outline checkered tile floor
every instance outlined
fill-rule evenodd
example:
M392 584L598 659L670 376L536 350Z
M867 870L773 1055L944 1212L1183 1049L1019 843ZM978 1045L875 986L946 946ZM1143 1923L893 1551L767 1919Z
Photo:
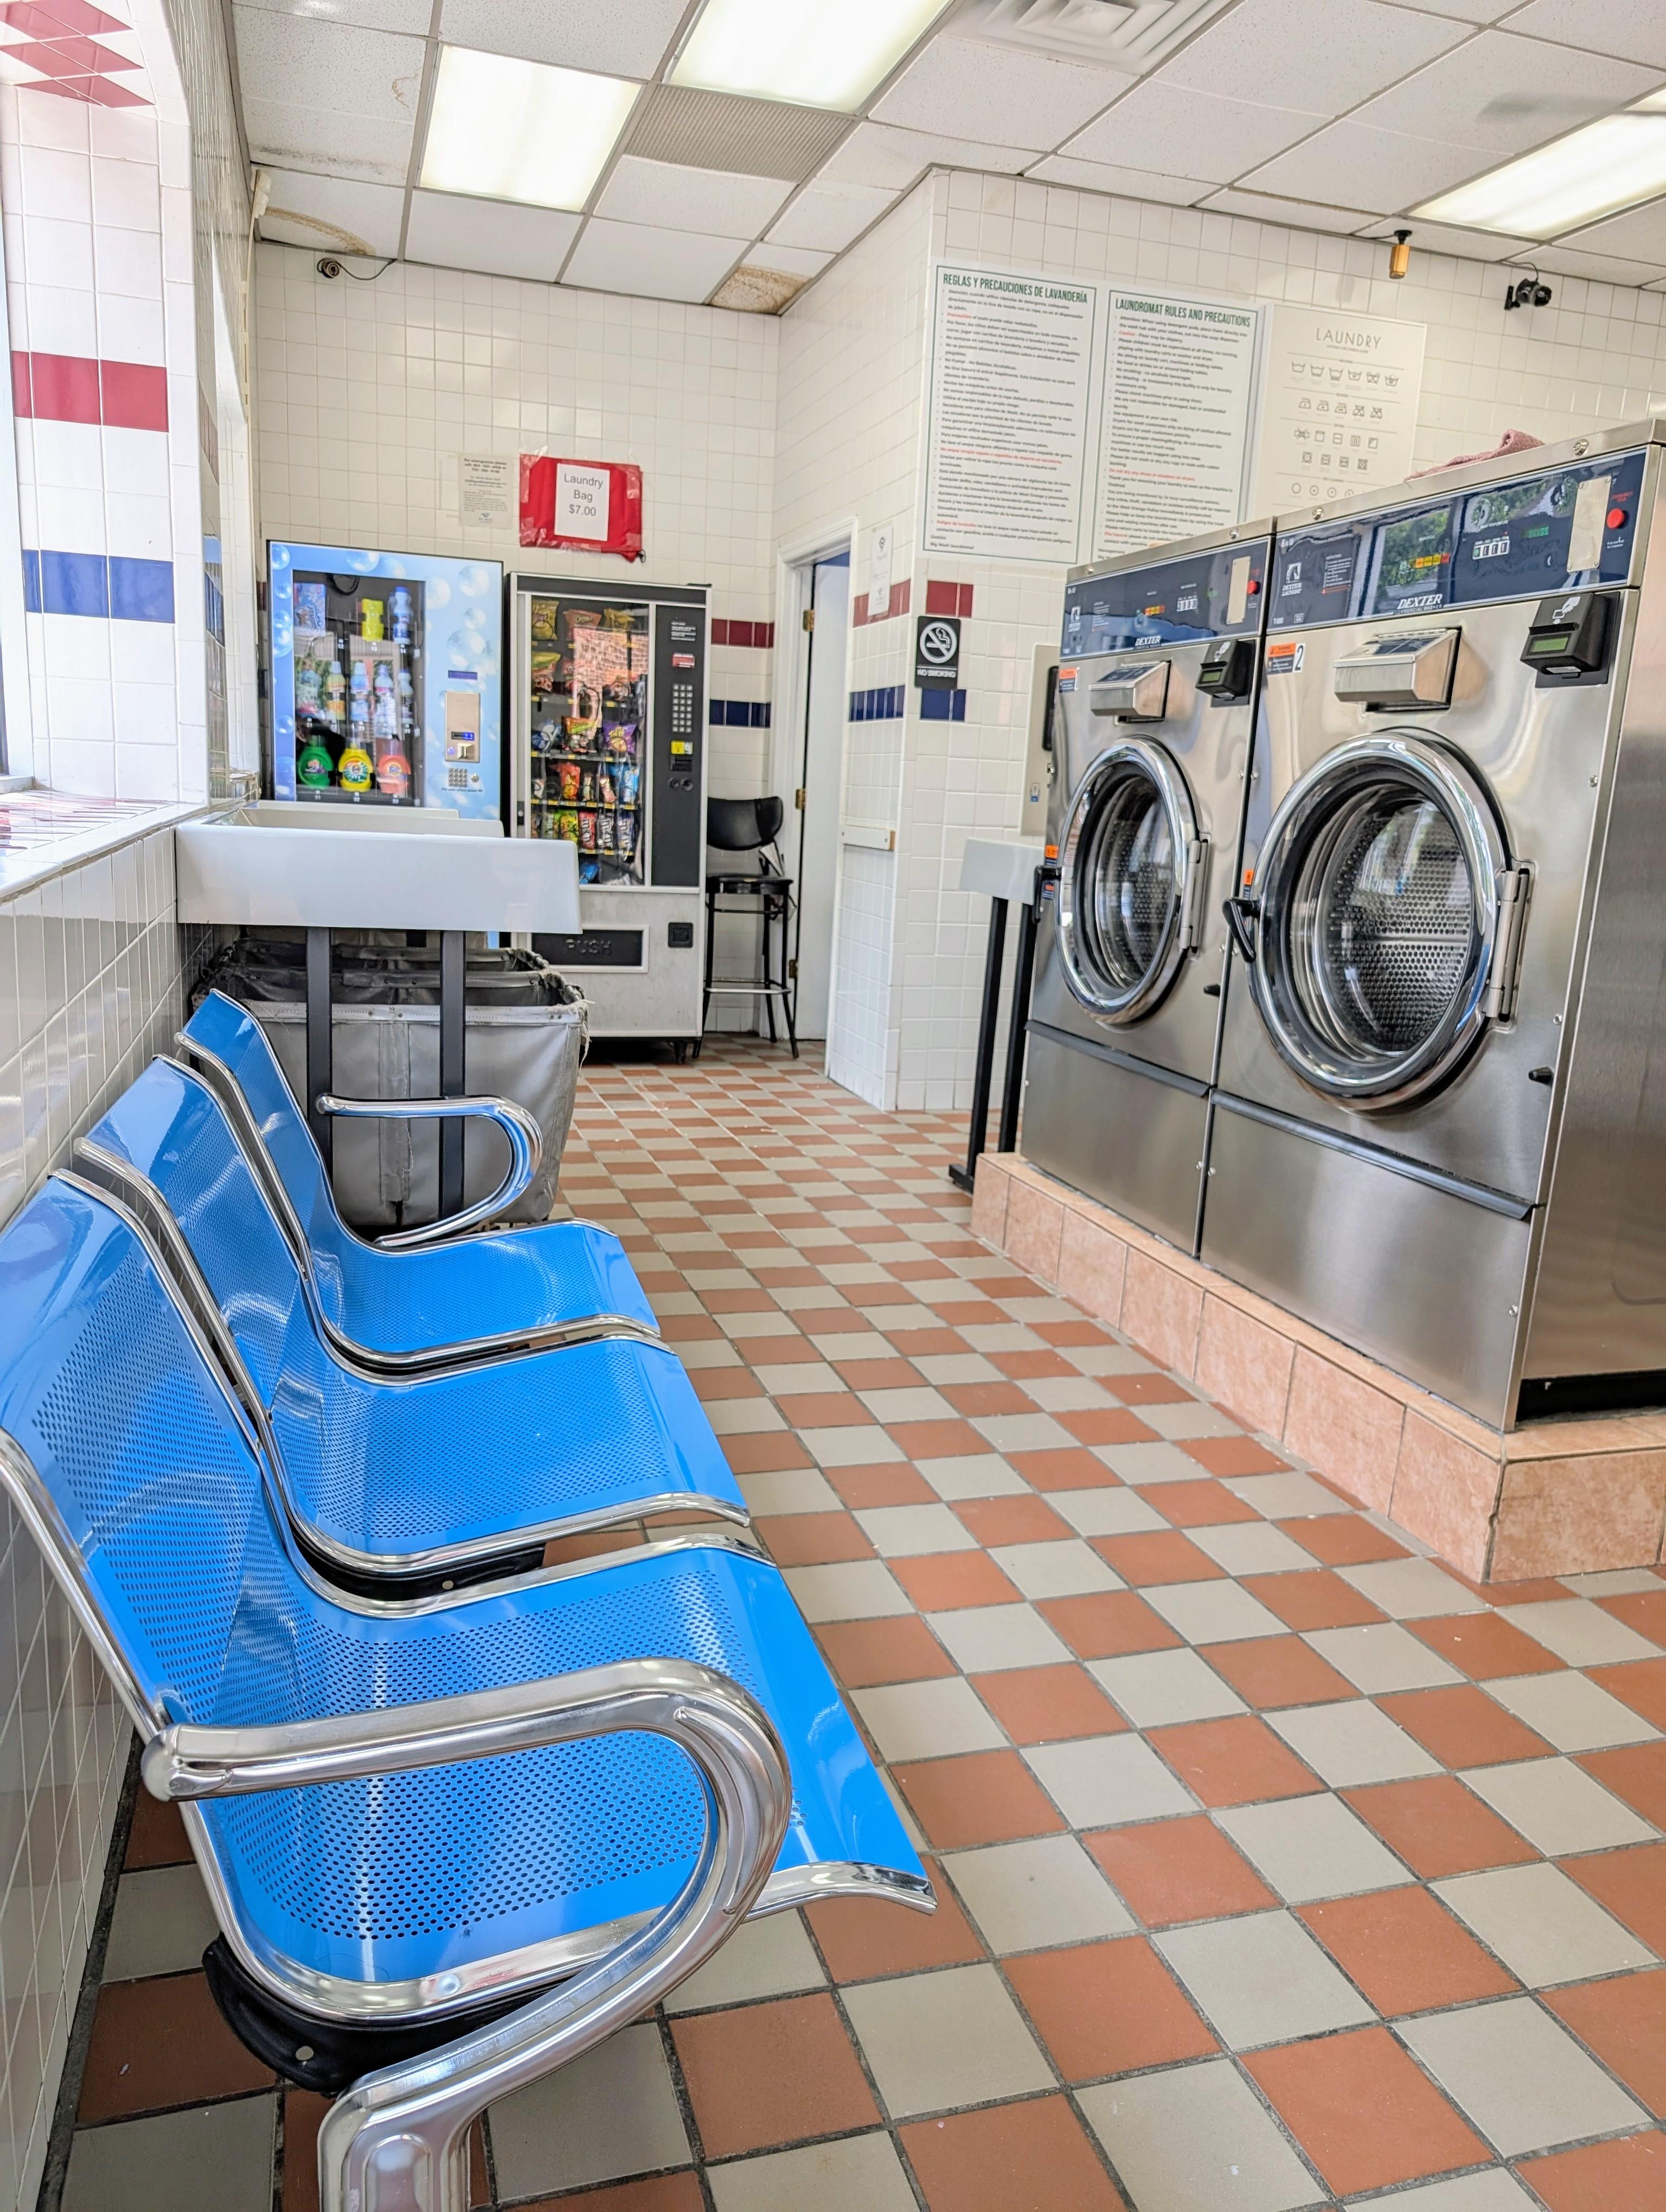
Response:
M1387 2199L1397 2212L1651 2212L1666 2195L1666 1583L1643 1571L1476 1593L973 1240L945 1170L964 1131L947 1115L879 1116L803 1064L749 1044L713 1045L694 1067L617 1063L588 1071L562 1182L567 1202L624 1237L794 1589L930 1854L942 1904L934 1920L850 1902L753 1925L657 2015L490 2114L476 2153L479 2203L638 2212L1268 2212ZM64 2202L71 2212L274 2212L312 2207L316 2099L280 2091L220 2026L195 1963L210 1927L176 1826L145 1802L126 1856Z

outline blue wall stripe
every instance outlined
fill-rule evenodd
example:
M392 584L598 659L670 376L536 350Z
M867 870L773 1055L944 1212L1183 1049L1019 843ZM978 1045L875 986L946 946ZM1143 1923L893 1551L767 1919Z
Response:
M898 719L904 715L905 687L902 685L872 688L850 694L848 720L854 722Z
M921 713L922 720L939 720L964 722L967 695L964 689L926 688L921 691Z
M173 564L162 561L27 549L23 554L26 607L27 611L172 623L175 617Z
M708 701L708 724L712 726L726 726L768 728L771 726L771 707L769 702L726 700L713 698Z

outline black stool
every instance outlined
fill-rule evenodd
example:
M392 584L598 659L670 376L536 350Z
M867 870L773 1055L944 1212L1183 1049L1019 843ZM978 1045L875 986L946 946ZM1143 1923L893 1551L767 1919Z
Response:
M789 959L789 923L794 908L791 878L781 872L777 839L784 820L785 806L778 796L745 799L708 799L706 830L707 845L721 852L756 853L757 869L716 872L706 875L706 937L702 1031L713 995L743 995L763 1000L771 1042L778 1042L775 1009L779 1000L793 1059L799 1057ZM720 914L756 914L760 921L763 980L714 977L714 921ZM775 958L775 925L779 924L779 973Z

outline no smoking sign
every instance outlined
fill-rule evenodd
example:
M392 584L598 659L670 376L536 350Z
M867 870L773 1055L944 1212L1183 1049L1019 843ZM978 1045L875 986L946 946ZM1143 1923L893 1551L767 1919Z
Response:
M961 620L958 617L924 616L916 618L915 684L921 689L954 689L958 685L961 640Z

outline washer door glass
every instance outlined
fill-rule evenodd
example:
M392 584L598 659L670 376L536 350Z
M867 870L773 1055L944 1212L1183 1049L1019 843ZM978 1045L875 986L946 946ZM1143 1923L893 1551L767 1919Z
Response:
M1065 975L1074 994L1087 1008L1116 1024L1133 1022L1154 1011L1173 981L1188 945L1186 927L1194 872L1201 865L1195 811L1183 778L1170 754L1149 741L1129 739L1110 748L1088 770L1073 801L1061 852L1060 940Z
M1256 1003L1282 1057L1315 1090L1366 1108L1405 1103L1447 1080L1479 1039L1496 939L1500 881L1508 865L1493 807L1478 778L1456 753L1415 732L1395 732L1340 747L1292 790L1274 821L1258 865L1261 926L1252 979Z

